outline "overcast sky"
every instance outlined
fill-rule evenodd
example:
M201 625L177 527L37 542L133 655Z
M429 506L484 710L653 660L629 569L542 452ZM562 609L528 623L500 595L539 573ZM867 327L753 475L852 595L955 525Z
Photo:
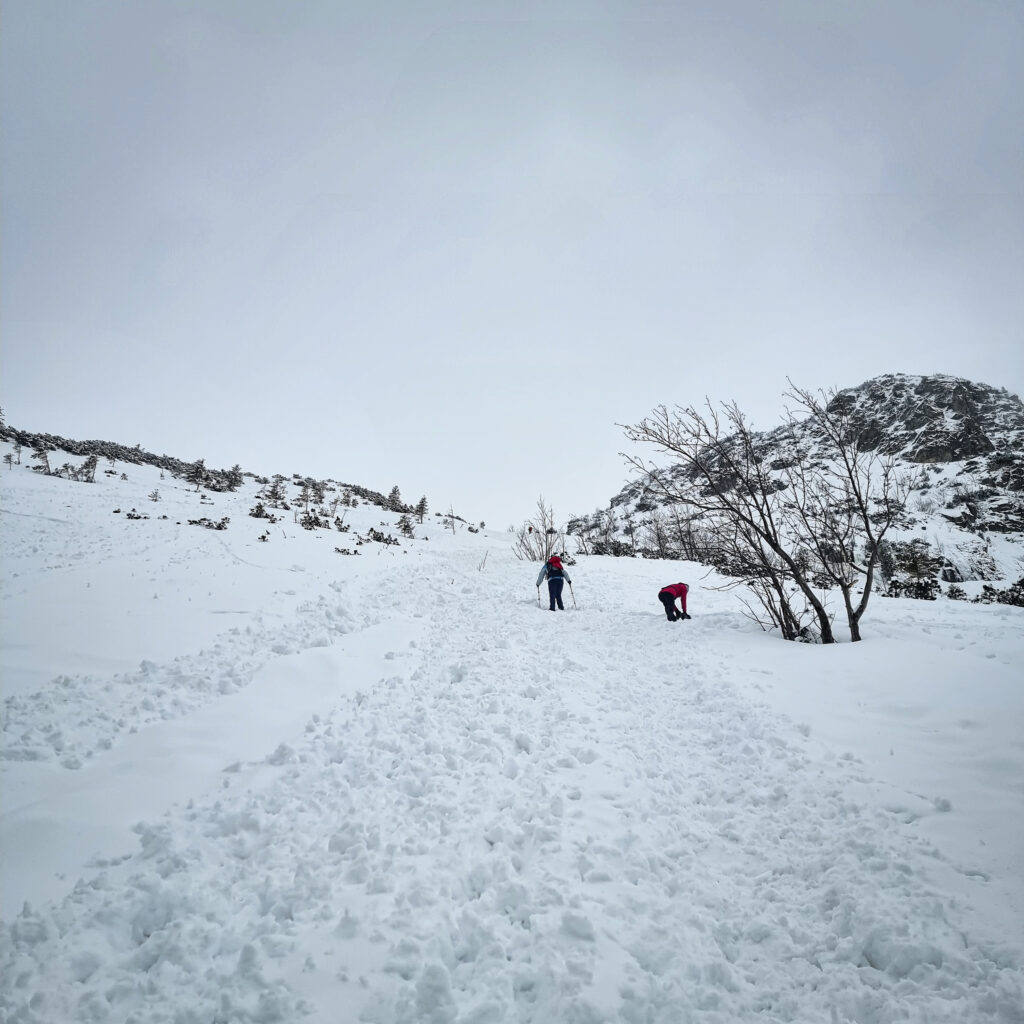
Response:
M787 377L808 388L853 386L881 372L952 373L1024 393L1024 5L1016 0L804 2L366 3L269 0L4 0L0 51L0 401L11 425L79 438L105 438L219 466L329 476L418 499L500 528L523 521L542 493L561 517L602 507L627 479L620 423L637 421L658 404L735 399L760 428L777 424Z

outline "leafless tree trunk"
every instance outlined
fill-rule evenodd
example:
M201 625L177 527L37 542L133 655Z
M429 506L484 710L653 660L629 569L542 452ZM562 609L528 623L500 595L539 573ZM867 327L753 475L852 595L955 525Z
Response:
M795 401L798 411L808 415L834 461L810 472L798 454L785 471L796 513L823 576L841 590L852 642L861 640L860 623L870 597L884 536L905 511L908 496L914 484L914 474L900 471L895 458L880 456L873 450L865 450L860 443L860 432L852 421L850 408L836 401L836 391L813 393L790 384L792 390L785 395ZM855 600L854 585L859 579L862 588L859 599ZM789 423L796 424L796 415L788 412ZM865 557L857 559L858 545Z
M577 549L576 553L589 556L591 553L593 526L588 518L583 517L570 520L567 530L568 535L576 538L577 544Z
M630 553L631 557L635 557L636 553L636 539L635 535L636 531L635 524L631 515L627 514L624 520L623 525L624 532L628 536L630 544Z
M577 539L577 553L590 556L589 531L582 529L574 535Z
M656 508L650 511L643 542L646 549L653 555L658 558L664 559L672 557L671 541L669 528L664 513Z
M620 550L624 550L624 546L617 547L616 531L618 523L613 507L602 511L598 526L599 538L598 554L615 554Z

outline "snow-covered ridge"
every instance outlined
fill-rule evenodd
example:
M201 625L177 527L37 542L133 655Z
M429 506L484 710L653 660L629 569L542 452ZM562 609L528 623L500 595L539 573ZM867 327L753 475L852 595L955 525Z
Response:
M238 463L230 469L206 468L204 458L190 462L174 456L150 452L139 445L131 446L103 440L75 440L48 433L22 430L0 421L0 440L10 443L3 456L8 466L36 463L31 468L71 479L95 482L100 461L107 467L118 464L159 469L162 480L168 475L186 480L209 492L235 491L246 476L262 485L269 483L269 477L243 470ZM298 473L276 475L282 482L286 480L316 484L330 492L342 492L392 511L399 506L412 513L414 505L394 501L397 485L388 496L367 486L330 479L322 480ZM108 468L101 471L109 476L114 471ZM55 453L51 466L48 453ZM69 461L68 455L84 461ZM40 452L40 457L34 459L34 452Z

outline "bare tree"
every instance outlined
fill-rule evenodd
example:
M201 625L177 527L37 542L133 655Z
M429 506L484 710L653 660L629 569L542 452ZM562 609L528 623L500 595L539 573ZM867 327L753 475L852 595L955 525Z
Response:
M784 396L795 401L798 412L786 411L791 426L808 417L830 460L813 467L797 453L783 471L801 531L817 562L816 569L842 593L852 642L861 640L860 622L869 601L885 535L903 514L916 477L912 472L901 471L895 457L882 455L861 445L862 434L851 415L851 406L837 397L836 391L813 393L790 383L792 389ZM854 598L854 584L861 582L860 598Z
M629 551L630 556L635 557L636 553L636 525L631 514L627 512L623 520L623 531L629 539L630 550Z
M618 539L617 534L619 522L613 507L596 512L597 520L595 530L596 535L593 544L593 553L599 555L625 556L633 553L629 544Z
M541 495L537 503L537 514L522 525L516 533L516 541L513 547L513 552L520 560L537 561L546 561L552 553L563 552L565 545L565 534L556 527L553 508L547 504Z
M670 525L664 513L656 508L651 510L645 525L642 541L645 549L651 556L664 559L673 557L673 551Z
M568 535L577 539L577 554L590 555L593 542L594 525L591 519L587 517L574 517L569 520L565 531ZM510 527L510 532L515 532L514 527Z
M802 610L794 604L792 585L815 617L821 643L835 643L830 616L821 598L817 595L790 534L779 482L773 477L754 432L735 403L724 404L719 413L708 403L706 413L691 407L677 407L671 412L663 405L638 424L624 428L629 440L653 445L660 452L674 456L678 463L672 473L634 456L626 456L628 462L647 476L652 488L670 502L686 506L712 537L706 561L721 572L745 581L773 624L779 627L785 639L797 639L801 633Z
M682 559L707 563L709 551L713 550L714 544L702 514L692 512L684 505L670 504L663 507L656 506L651 509L641 524L643 528L640 543L642 553L649 557L668 559Z
M649 443L677 460L667 471L627 455L627 461L647 475L651 486L671 503L676 533L685 556L705 563L748 586L757 603L788 640L805 635L808 617L815 619L822 644L835 642L830 617L819 591L835 587L841 592L852 641L861 640L861 623L883 555L886 533L903 516L916 474L901 470L895 458L883 456L866 443L851 400L834 391L814 393L791 384L785 397L795 402L795 411L787 410L787 427L766 436L754 433L735 403L722 405L721 411L660 407L641 423L624 429L631 440ZM761 621L748 603L748 612Z

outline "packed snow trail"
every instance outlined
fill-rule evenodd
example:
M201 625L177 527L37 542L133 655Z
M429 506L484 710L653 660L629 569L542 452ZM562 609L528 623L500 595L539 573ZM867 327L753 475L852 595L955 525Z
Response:
M772 1022L1022 1022L1022 944L975 930L967 908L937 884L950 865L910 821L872 799L856 759L822 759L806 728L750 699L741 682L740 652L792 650L754 632L726 596L693 592L691 621L667 624L654 594L679 566L588 558L572 571L578 610L552 613L535 601L535 568L493 548L485 564L468 541L437 539L360 559L304 560L293 602L261 625L263 615L172 661L155 660L132 676L71 677L61 685L85 714L90 691L118 710L105 732L92 722L77 736L52 692L22 694L15 703L20 749L47 752L38 742L62 722L66 739L36 766L113 801L104 849L68 876L64 897L8 913L0 933L0 1017L25 1024L294 1021L394 1024ZM153 798L130 844L119 833L118 779L131 779ZM57 813L53 828L74 828L56 794L5 822L5 835L18 835L19 815ZM59 766L70 748L82 766Z
M1001 965L969 949L911 863L919 860L890 817L847 801L843 773L831 779L784 736L800 734L762 709L753 709L715 675L698 622L670 625L647 611L616 608L614 572L590 581L593 607L573 615L508 604L512 578L503 587L484 574L465 573L449 583L441 568L408 592L416 607L434 610L421 672L379 695L381 717L396 706L394 690L406 690L407 734L423 736L422 752L405 747L385 773L392 783L372 814L384 833L409 824L431 855L424 869L422 844L399 864L389 916L371 918L392 952L384 967L428 990L458 991L453 1010L492 1020L680 1020L699 1013L707 1020L770 1019L883 1019L893 1009L894 990L923 1020L963 1019L972 994L1012 1021L1019 1012L1019 974L1009 971L1002 991ZM367 1020L416 1020L424 1007L414 988L375 995L364 1012ZM416 896L434 890L428 914Z

